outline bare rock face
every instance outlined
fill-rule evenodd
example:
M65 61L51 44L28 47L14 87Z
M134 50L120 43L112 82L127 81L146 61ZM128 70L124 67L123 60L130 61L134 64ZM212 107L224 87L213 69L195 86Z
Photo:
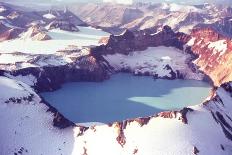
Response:
M80 31L79 30L75 25L67 20L63 20L59 19L61 20L56 20L52 22L48 25L48 28L49 30L54 29L59 29L67 31L76 32Z
M221 34L229 38L231 38L232 36L232 30L231 15L231 8L230 7L226 10L230 12L224 13L226 14L222 16L221 19L213 23L207 24L199 24L195 27L198 28L206 28L204 29L210 28L215 30L216 32Z
M212 80L214 81L214 85L217 86L221 85L223 83L228 82L232 80L232 74L231 70L232 66L232 56L231 52L232 48L232 43L229 38L227 38L224 36L218 33L214 30L210 28L205 28L201 29L193 30L193 31L191 35L193 36L191 49L194 54L198 55L198 59L194 61L195 64L199 66L202 71L209 75Z
M204 41L213 41L211 42L217 41L221 39L225 39L225 37L217 32L213 28L207 27L205 28L197 28L192 30L191 35L191 36L199 38L204 38Z
M157 115L159 117L167 118L170 119L177 118L177 119L182 121L184 124L188 124L187 113L189 112L193 112L194 110L190 108L183 108L182 110L178 111L172 111L162 112Z
M0 21L0 42L3 41L12 39L17 38L19 34L23 31L23 29L15 28L10 28L6 26L2 23Z
M183 49L183 47L184 43L180 42L178 38L178 34L174 33L172 29L168 26L164 26L162 31L154 35L151 34L149 30L133 31L129 30L123 31L125 32L120 35L112 35L108 38L103 38L102 37L101 42L106 44L95 48L92 48L92 54L95 55L100 53L103 54L112 54L117 53L126 54L126 55L133 51L137 50L141 51L146 49L147 47L166 46L171 46L175 47L179 49Z
M35 86L34 86L37 91L39 92L56 90L56 89L60 88L61 84L65 83L66 82L89 81L102 81L108 78L109 76L109 72L107 67L103 61L104 60L100 61L92 56L84 56L80 58L75 62L64 65L58 66L53 66L35 67L31 67L10 71L9 73L13 75L13 76L17 76L20 75L25 76L30 74L36 77L37 77L37 82Z
M43 32L41 33L39 33L34 36L33 36L32 40L36 40L41 41L48 40L52 39L49 35Z
M31 26L30 29L29 27L27 31L22 34L22 38L25 39L38 40L36 41L50 40L51 38L47 33L46 34L47 30L37 25L33 25L35 26Z

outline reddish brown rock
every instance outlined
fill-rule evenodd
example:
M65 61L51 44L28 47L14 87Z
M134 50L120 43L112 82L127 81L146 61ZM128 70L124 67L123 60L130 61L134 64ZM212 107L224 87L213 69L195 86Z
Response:
M0 42L3 41L13 39L17 37L18 37L18 35L24 30L17 28L10 28L6 26L0 22Z
M168 118L173 119L171 118L176 118L177 116L177 112L175 111L164 111L166 112L162 112L158 114L159 117Z
M176 118L182 121L183 123L188 124L187 114L188 112L192 112L194 110L190 108L183 108L182 110L178 111L170 111L162 112L157 115L159 117L167 118L171 119Z
M118 137L116 139L121 146L122 148L124 146L126 142L126 138L124 134L124 129L126 128L127 122L128 121L125 121L121 122L116 122L115 124L115 128L116 128L118 133Z
M103 44L106 45L108 42L109 41L109 37L103 37L99 40L99 44Z
M191 35L196 38L194 43L191 49L194 54L198 55L198 59L194 62L200 69L201 70L211 78L214 83L215 86L219 86L223 83L228 82L232 80L232 43L229 38L227 38L218 33L212 29L208 28L205 28L201 29L193 30L193 31ZM225 43L227 48L226 51L218 51L213 48L209 48L209 44L212 42L220 41L218 40L224 40L224 45Z

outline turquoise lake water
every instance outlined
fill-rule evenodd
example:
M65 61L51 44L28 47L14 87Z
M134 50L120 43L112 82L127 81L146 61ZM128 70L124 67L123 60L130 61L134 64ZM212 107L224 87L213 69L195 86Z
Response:
M200 81L190 80L155 80L151 77L142 76L135 76L128 74L121 73L112 76L110 79L103 82L73 82L64 84L61 89L53 92L46 92L41 94L44 99L49 102L52 106L56 107L66 118L76 123L81 123L96 122L107 123L132 118L152 115L162 111L171 110L176 110L188 106L199 104L208 97L211 87L208 83Z

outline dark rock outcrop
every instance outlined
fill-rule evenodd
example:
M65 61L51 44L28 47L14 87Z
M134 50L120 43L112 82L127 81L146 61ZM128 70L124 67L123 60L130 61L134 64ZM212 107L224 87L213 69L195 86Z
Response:
M126 30L123 34L118 36L112 35L107 39L104 40L105 45L97 46L99 47L92 48L91 53L91 54L95 56L99 54L110 54L119 53L127 55L131 52L136 51L140 51L144 50L148 47L166 46L168 47L170 46L175 47L179 49L183 49L184 42L180 41L181 33L174 33L174 31L168 26L164 26L162 31L154 35L149 33L149 31L147 30L134 31Z
M53 21L48 25L48 29L50 30L53 29L59 29L67 31L76 32L80 31L79 30L74 24L67 20L60 19L58 20Z
M100 56L99 55L99 59L97 59L91 56L86 56L77 60L77 62L76 62L61 66L55 66L35 67L25 68L8 72L6 72L14 76L22 75L23 76L32 75L36 77L37 77L37 82L34 87L38 92L49 91L51 91L59 88L63 83L67 82L88 81L102 81L108 78L109 78L109 72L110 68L105 64L107 63L103 63L104 59L99 60Z
M195 147L194 145L193 150L194 155L197 155L199 152L200 154L200 152L196 146Z
M3 41L17 38L19 34L23 31L23 29L17 28L11 28L6 26L2 23L0 21L0 42Z
M186 107L181 110L179 111L172 111L162 112L157 115L159 117L167 118L171 119L176 118L178 117L178 119L182 121L184 124L188 124L187 113L190 112L194 111L194 110L190 108L186 108ZM180 114L179 117L178 116L178 114Z

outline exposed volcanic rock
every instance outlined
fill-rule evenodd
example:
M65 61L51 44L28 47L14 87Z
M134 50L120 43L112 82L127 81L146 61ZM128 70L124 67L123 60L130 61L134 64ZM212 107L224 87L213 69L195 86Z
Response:
M217 31L216 32L221 34L229 38L232 38L232 24L231 20L232 21L231 17L232 13L229 17L225 17L219 20L214 23L210 24L199 24L194 27L197 28L210 28L215 30L213 31Z
M113 54L117 53L128 54L133 51L137 50L141 51L146 49L147 47L166 46L170 46L175 47L179 49L183 49L183 43L179 41L178 37L177 39L177 34L173 32L171 28L168 26L164 26L162 31L154 35L150 35L152 34L146 32L146 30L137 31L133 31L127 30L121 35L117 36L111 35L108 40L107 39L103 39L105 44L106 44L92 49L92 51L91 51L93 55L99 54L99 52L102 54ZM105 41L109 41L107 43Z
M191 35L191 36L199 38L203 38L205 42L212 41L212 42L216 41L227 38L221 34L217 32L216 31L215 29L208 27L204 27L206 28L196 28L192 30Z
M76 32L80 30L72 23L68 20L58 19L56 20L51 22L47 27L47 29L51 30L52 29L59 29L67 31Z
M1 22L0 23L0 33L4 33L6 31L10 29Z
M2 23L0 21L0 42L3 41L13 39L17 37L18 37L18 36L23 30L24 29L16 28L11 28L6 26Z
M34 21L38 21L42 20L42 17L37 14L39 13L33 12L26 12L17 10L13 10L6 16L10 24L14 26L22 28L26 28L26 26L30 24Z
M40 14L43 18L43 20L47 23L49 23L55 20L55 19L59 20L63 20L70 21L72 24L80 26L83 25L81 26L86 26L86 25L80 18L75 15L70 11L66 8L63 10L57 10L41 11L37 13Z
M39 26L39 25L35 25L29 28L28 29L27 31L23 33L21 38L26 39L28 39L40 41L48 40L53 39L46 33L47 31L46 29Z
M122 121L124 122L118 122L114 124L116 129L119 131L117 131L118 133L118 137L116 139L121 146L123 147L126 143L126 138L124 134L123 130L126 129L127 123L127 121Z
M103 45L91 48L91 54L95 57L102 55L109 63L113 67L115 71L131 72L137 75L150 75L157 79L157 78L170 79L182 79L186 78L191 79L200 79L204 78L197 68L192 62L197 56L190 51L186 50L186 53L184 53L185 45L191 38L190 36L183 33L176 33L168 26L164 26L162 30L152 34L150 29L138 31L133 31L127 30L121 35L112 35L108 38L102 38L101 42L105 44ZM174 47L173 52L179 49L176 55L169 57L170 53L160 58L153 56L156 55L148 52L150 47L159 47L161 46L170 47ZM150 62L145 62L146 58L144 55L148 56L148 54L151 58ZM183 57L183 59L186 55L186 60L179 60L175 58L177 57ZM179 63L180 68L174 66L174 64ZM172 61L181 61L175 63ZM162 50L168 50L167 48ZM182 56L178 55L182 53ZM163 70L163 73L160 71ZM168 63L171 61L172 63ZM152 50L149 51L153 52Z
M176 118L179 120L181 120L184 124L188 124L187 113L190 112L194 111L193 109L189 108L183 108L182 110L178 111L174 111L162 112L157 115L159 117L167 118L171 119Z
M227 38L224 36L218 33L214 30L210 28L205 28L201 29L193 30L192 34L191 34L193 37L188 43L191 47L192 52L199 56L198 57L194 62L196 64L200 67L200 70L204 71L213 80L215 85L218 86L221 84L232 80L231 68L232 66L232 56L231 51L232 47L232 43L229 38Z
M67 119L61 114L57 111L54 115L53 124L54 126L59 128L62 129L72 126L73 126L74 128L75 124Z
M87 56L81 58L76 62L61 66L47 66L35 68L36 67L29 68L25 68L8 72L14 76L20 76L18 75L26 76L31 74L32 75L36 77L37 77L37 82L35 86L38 91L49 91L60 88L58 87L65 82L76 81L101 81L109 77L107 68L108 67L103 64L105 63L99 62L95 58Z

